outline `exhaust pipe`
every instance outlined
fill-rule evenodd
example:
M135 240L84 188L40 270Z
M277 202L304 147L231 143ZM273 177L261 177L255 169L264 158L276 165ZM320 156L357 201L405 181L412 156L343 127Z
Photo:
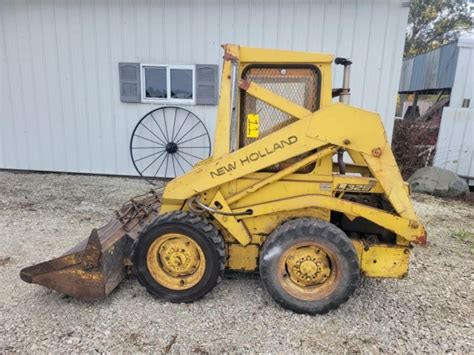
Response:
M343 86L341 91L339 95L339 102L346 104L350 104L350 66L352 63L349 59L340 57L336 57L335 60L335 64L338 65L343 65L344 67L343 78Z

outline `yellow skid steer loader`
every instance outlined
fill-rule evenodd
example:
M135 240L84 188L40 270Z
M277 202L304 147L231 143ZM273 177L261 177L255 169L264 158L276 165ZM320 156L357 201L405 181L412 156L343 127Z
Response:
M127 202L104 227L92 231L89 238L59 258L23 269L20 276L25 282L35 283L84 300L104 299L131 271L151 295L174 302L190 302L205 296L221 279L225 269L247 272L259 271L262 281L277 303L296 312L314 314L327 312L345 302L357 286L360 276L401 278L407 275L412 244L426 244L426 230L418 220L411 203L409 185L403 181L384 131L379 115L348 105L350 60L336 57L335 63L344 66L343 88L331 88L332 55L225 45L215 141L211 157L195 165L191 171L171 181L164 187ZM338 95L340 103L332 102Z

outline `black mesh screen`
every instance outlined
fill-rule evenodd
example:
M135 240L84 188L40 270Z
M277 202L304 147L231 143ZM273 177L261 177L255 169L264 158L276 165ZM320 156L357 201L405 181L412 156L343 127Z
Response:
M313 67L298 67L280 66L276 67L260 66L253 66L246 69L243 74L243 79L257 84L313 112L319 108L319 71ZM240 148L254 142L298 120L264 102L242 92L240 115L240 136L239 138ZM259 138L251 138L247 137L247 114L259 114ZM264 169L263 171L272 172L278 171L290 165L311 153L306 153L301 155ZM314 167L314 165L301 169L298 173L305 173L311 171Z

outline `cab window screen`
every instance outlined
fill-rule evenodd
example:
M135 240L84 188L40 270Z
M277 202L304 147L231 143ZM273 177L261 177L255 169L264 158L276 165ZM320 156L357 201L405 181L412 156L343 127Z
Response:
M243 79L257 84L313 112L319 108L320 79L318 70L312 66L300 66L296 67L286 66L271 67L265 66L252 66L243 71ZM243 92L242 91L240 117L240 134L239 139L240 147L250 144L296 121L297 119ZM258 138L252 138L247 135L247 116L250 114L258 114L259 118L259 131ZM307 153L301 156L296 157L267 168L262 171L276 172L311 153ZM303 173L311 171L314 167L309 166L297 172Z

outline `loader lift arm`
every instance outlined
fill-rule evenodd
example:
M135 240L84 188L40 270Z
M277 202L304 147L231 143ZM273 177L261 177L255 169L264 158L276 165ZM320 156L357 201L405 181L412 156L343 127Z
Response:
M342 104L335 104L313 113L254 83L242 82L240 87L252 95L278 109L299 119L298 121L253 143L193 170L179 179L169 183L164 192L164 201L182 202L195 195L214 188L233 180L261 170L274 164L307 152L319 149L329 144L349 151L351 155L362 160L379 183L398 216L393 215L381 210L374 212L374 208L358 204L356 207L336 199L327 198L323 200L316 198L304 204L309 206L330 208L353 216L361 216L396 233L408 241L424 243L426 236L422 225L418 222L394 157L386 138L385 132L379 116L374 113ZM234 197L230 197L229 205L236 201ZM267 213L273 213L270 208ZM333 128L337 122L337 129ZM273 180L279 178L278 174Z

